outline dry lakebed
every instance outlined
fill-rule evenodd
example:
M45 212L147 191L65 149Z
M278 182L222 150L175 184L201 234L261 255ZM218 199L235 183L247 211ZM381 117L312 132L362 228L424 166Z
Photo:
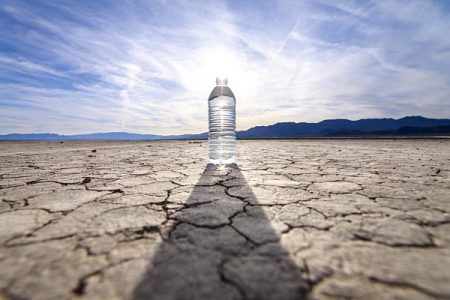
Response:
M238 164L216 167L207 163L207 141L36 142L0 142L0 299L311 299L450 299L450 139L310 139L306 140L238 140Z

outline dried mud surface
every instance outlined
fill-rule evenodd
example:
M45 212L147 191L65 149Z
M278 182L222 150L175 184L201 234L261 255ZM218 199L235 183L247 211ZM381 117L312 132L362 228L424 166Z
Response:
M206 163L207 142L190 141L100 142L1 142L0 150L0 299L312 299L450 299L450 140L311 140L265 141L238 141L238 164L218 168Z

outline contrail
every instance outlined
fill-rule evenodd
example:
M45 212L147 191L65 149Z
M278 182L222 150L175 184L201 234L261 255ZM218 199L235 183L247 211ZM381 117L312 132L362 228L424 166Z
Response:
M272 60L276 59L276 58L278 55L282 50L287 42L291 37L293 33L296 29L299 24L300 20L301 19L299 19L294 26L287 36L285 40L282 43L272 58Z

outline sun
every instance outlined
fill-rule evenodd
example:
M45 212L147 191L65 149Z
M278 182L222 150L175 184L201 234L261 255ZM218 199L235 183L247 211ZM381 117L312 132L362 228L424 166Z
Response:
M205 71L206 75L214 81L216 77L223 78L227 78L233 81L237 82L243 75L243 71L244 63L237 53L229 49L223 48L209 48L204 50L202 54L202 59L204 63Z
M251 59L246 52L235 49L229 46L213 47L201 48L197 61L200 63L197 66L199 75L198 80L195 84L198 86L200 91L204 91L205 87L212 88L216 83L216 78L227 78L229 86L241 104L246 103L241 107L248 107L258 99L258 93L267 73L264 68L259 67L255 68L256 64Z

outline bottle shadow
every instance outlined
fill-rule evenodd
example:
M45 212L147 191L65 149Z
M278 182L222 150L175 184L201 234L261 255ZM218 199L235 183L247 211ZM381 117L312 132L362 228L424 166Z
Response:
M279 244L279 236L248 185L236 163L223 167L208 164L182 208L172 213L170 218L175 220L166 239L158 249L141 280L134 290L132 299L299 299L306 298L308 287L301 270L290 257L288 252ZM239 191L239 197L233 196L230 189Z

